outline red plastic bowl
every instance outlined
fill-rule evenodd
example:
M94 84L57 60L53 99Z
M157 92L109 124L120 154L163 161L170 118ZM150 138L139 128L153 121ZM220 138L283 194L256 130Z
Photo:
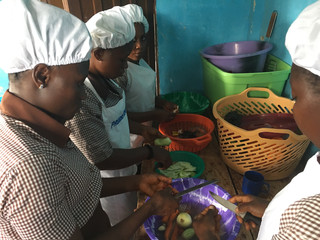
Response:
M182 151L197 152L203 149L211 142L212 138L211 134L214 129L214 123L210 119L200 115L196 114L178 114L172 121L160 123L159 127L159 131L164 135L170 138L172 142L168 147L170 151ZM195 128L199 128L205 131L205 134L201 136L193 138L182 138L175 136L173 136L173 132L181 130L184 131L189 131Z

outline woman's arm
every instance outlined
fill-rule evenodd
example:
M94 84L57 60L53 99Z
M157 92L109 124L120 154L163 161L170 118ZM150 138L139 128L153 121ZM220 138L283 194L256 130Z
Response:
M158 95L155 99L155 104L156 108L160 108L165 110L169 112L177 113L179 110L179 106L176 104L168 101L163 98L162 98L159 96Z
M175 116L175 114L171 112L167 111L163 109L153 109L155 110L144 112L128 112L128 118L132 120L140 123L149 121L153 121L160 122L172 120Z
M100 162L95 164L100 170L111 170L123 168L130 166L134 164L140 163L144 160L146 160L151 159L153 154L152 153L149 147L139 147L138 148L128 149L124 149L114 148L111 155L104 160Z
M171 179L161 175L157 174L143 174L141 175L136 175L123 177L107 178L102 178L103 184L102 192L101 193L101 197L105 197L122 193L126 192L137 191L141 191L150 196L152 196L154 193L164 189L170 185L172 181Z
M173 197L171 189L169 188L156 193L152 198L144 204L136 211L128 217L116 225L110 228L105 226L103 233L96 232L92 232L89 234L84 235L84 229L76 229L72 236L69 240L78 239L103 240L108 239L127 240L131 238L134 234L137 229L141 226L146 219L152 215L158 215L162 216L169 215L173 212L178 208L178 204L177 200Z

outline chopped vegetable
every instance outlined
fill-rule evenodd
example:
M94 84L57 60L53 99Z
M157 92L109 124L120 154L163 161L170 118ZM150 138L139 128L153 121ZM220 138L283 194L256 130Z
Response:
M186 240L190 240L195 234L194 229L192 228L188 228L182 233L182 237Z
M173 113L178 113L179 111L179 106L177 105L175 109L174 108Z
M173 224L174 220L178 214L179 213L177 209L176 212L172 213L169 217L168 222L167 221L165 232L164 231L165 240L170 240L170 236L172 233L174 229L173 229L175 224Z
M163 138L158 138L154 140L154 144L160 146L167 146L171 144L171 139L167 137Z
M193 177L196 173L196 167L192 166L189 162L182 161L178 161L170 166L170 167L164 170L163 169L159 169L159 172L164 175L171 178L180 178Z
M186 130L180 129L176 131L172 131L172 135L173 137L177 137L186 139L190 138L194 138L202 136L206 134L206 130L200 127L193 127L193 128Z
M181 212L177 217L177 221L178 225L184 228L185 228L189 227L192 223L192 217L186 212Z
M159 229L157 230L161 231L165 231L166 227L166 226L167 225L163 224L157 228Z

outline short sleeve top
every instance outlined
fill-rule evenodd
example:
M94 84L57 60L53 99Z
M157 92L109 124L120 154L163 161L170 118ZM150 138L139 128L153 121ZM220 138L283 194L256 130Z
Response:
M112 93L117 91L109 89L108 97L105 101L105 105L103 106L102 104L92 90L85 85L86 99L82 101L82 105L80 111L70 120L66 122L65 126L71 130L71 134L70 137L75 144L92 164L96 164L102 162L109 157L110 157L113 151L111 143L109 139L108 133L106 129L103 121L102 110L103 107L107 108L113 106L123 97ZM110 84L110 89L113 85Z
M68 239L75 230L78 225L81 229L92 215L99 202L102 183L99 171L94 165L90 164L80 151L72 142L68 141L65 147L59 147L39 134L26 124L6 115L0 114L0 239Z

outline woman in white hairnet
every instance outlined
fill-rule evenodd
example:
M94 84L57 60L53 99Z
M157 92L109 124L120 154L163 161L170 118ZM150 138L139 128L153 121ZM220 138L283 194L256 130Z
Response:
M229 200L234 203L238 203L238 211L243 212L248 211L258 217L262 217L262 222L259 231L258 239L268 240L273 239L320 239L320 184L320 158L317 154L309 159L303 172L299 173L289 184L274 197L270 203L262 199L248 195L244 196L235 196ZM293 111L295 120L301 130L319 149L320 145L320 55L320 0L304 9L290 27L287 33L285 43L293 61L290 80L292 91L292 96L295 101ZM245 224L246 228L257 227L251 222ZM238 218L242 223L243 221L239 216Z
M67 126L72 130L71 138L87 158L101 170L101 177L116 177L136 175L137 171L136 164L146 160L155 159L160 162L167 168L172 162L168 151L156 146L147 146L130 149L130 135L134 122L129 123L125 103L125 95L123 89L118 86L112 79L122 75L127 65L127 58L132 49L133 40L135 33L133 22L121 7L116 6L111 9L95 14L86 24L93 40L88 78L84 82L87 97L80 110L72 120L68 121ZM110 219L111 224L114 225L132 213L137 205L137 195L135 191L123 194L101 199L102 206L108 215ZM155 134L160 134L156 129L139 124L135 124L137 135L144 131L155 130Z
M128 68L127 68L124 76L117 79L120 85L125 89L126 95L126 105L129 118L147 125L151 125L153 121L161 122L171 120L173 119L178 111L178 106L175 104L165 100L159 96L156 97L156 72L147 64L143 58L145 54L147 42L147 34L149 29L149 25L147 20L143 14L143 11L141 7L135 4L128 4L122 7L124 11L128 14L134 23L135 33L133 49L128 57ZM144 140L142 136L131 134L131 147L140 147Z
M99 170L89 162L69 138L70 130L64 126L65 121L71 119L81 106L81 101L85 98L84 81L88 73L92 45L90 35L84 23L75 17L63 10L36 0L1 0L0 5L0 29L4 33L0 39L0 68L9 74L10 88L4 95L0 107L0 239L129 239L140 225L151 215L158 214L163 216L171 213L177 209L178 205L169 188L158 192L169 184L171 180L155 175L143 175L119 178L101 179ZM129 217L111 229L108 217L101 208L100 197L135 190L141 190L152 196L150 200Z

